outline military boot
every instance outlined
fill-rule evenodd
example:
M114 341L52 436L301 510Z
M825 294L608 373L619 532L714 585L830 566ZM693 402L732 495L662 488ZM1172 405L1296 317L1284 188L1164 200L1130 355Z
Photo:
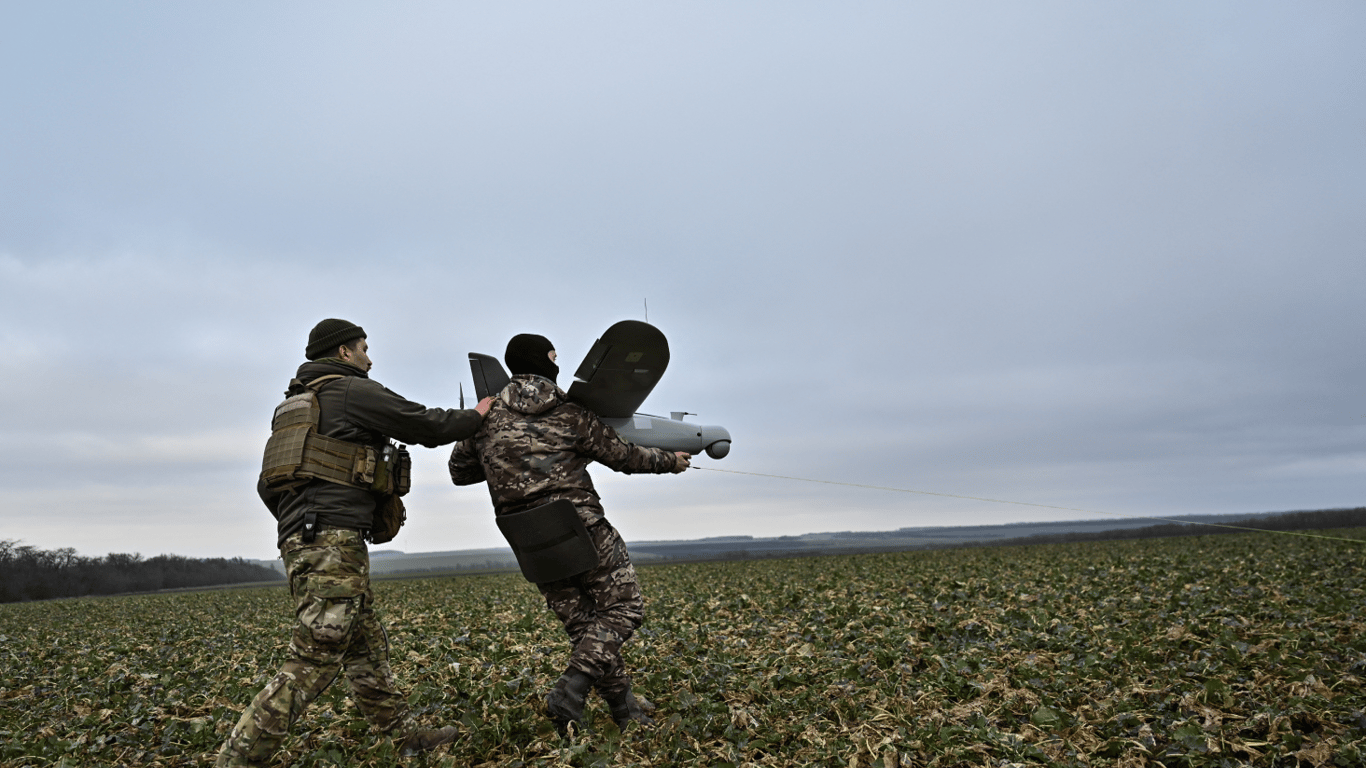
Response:
M550 717L562 732L570 722L583 726L583 711L587 694L593 684L593 678L581 671L571 667L558 680L546 697L546 708Z
M653 714L657 708L655 704L654 704L641 694L633 692L632 694L640 707L646 714Z
M606 699L612 716L619 729L624 730L630 723L634 722L643 725L653 725L654 720L647 714L655 709L654 705L647 700L635 696L629 688L622 693Z
M403 739L399 744L400 754L406 757L425 752L452 741L457 737L459 730L454 726L446 726L439 729L420 729L413 732Z

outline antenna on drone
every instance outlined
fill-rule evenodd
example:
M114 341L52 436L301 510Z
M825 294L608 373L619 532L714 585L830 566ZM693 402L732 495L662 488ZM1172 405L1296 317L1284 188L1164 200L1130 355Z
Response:
M648 300L647 298L643 300L644 302L645 322L648 323Z

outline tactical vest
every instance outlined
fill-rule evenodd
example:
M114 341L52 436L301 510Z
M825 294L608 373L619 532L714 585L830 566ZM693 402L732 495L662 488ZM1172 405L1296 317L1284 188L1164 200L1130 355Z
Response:
M293 489L313 479L317 479L380 493L402 496L410 489L411 461L406 446L389 443L380 448L341 440L318 433L320 410L316 395L323 384L344 377L340 375L326 375L313 380L300 393L286 398L275 410L272 422L272 433L266 445L260 478L268 488L276 491ZM299 385L297 378L291 384L289 391L295 391Z

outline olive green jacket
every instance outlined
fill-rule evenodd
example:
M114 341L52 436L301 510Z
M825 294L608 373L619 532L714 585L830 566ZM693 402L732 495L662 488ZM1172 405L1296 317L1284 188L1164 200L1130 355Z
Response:
M389 440L433 448L469 437L479 429L483 419L477 411L431 408L405 399L384 387L358 368L333 357L304 363L295 376L303 386L321 376L339 374L345 377L324 383L316 394L320 409L319 432L330 437L380 448ZM278 522L278 546L291 534L302 530L306 514L313 511L318 525L366 532L370 529L379 496L369 491L322 480L312 480L294 491L282 493L269 492L258 483L258 493Z

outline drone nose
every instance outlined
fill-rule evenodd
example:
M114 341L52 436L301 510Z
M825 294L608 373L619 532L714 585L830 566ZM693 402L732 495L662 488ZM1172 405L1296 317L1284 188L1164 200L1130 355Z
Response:
M721 459L728 455L731 445L730 440L721 440L708 445L705 449L706 453L713 459Z

